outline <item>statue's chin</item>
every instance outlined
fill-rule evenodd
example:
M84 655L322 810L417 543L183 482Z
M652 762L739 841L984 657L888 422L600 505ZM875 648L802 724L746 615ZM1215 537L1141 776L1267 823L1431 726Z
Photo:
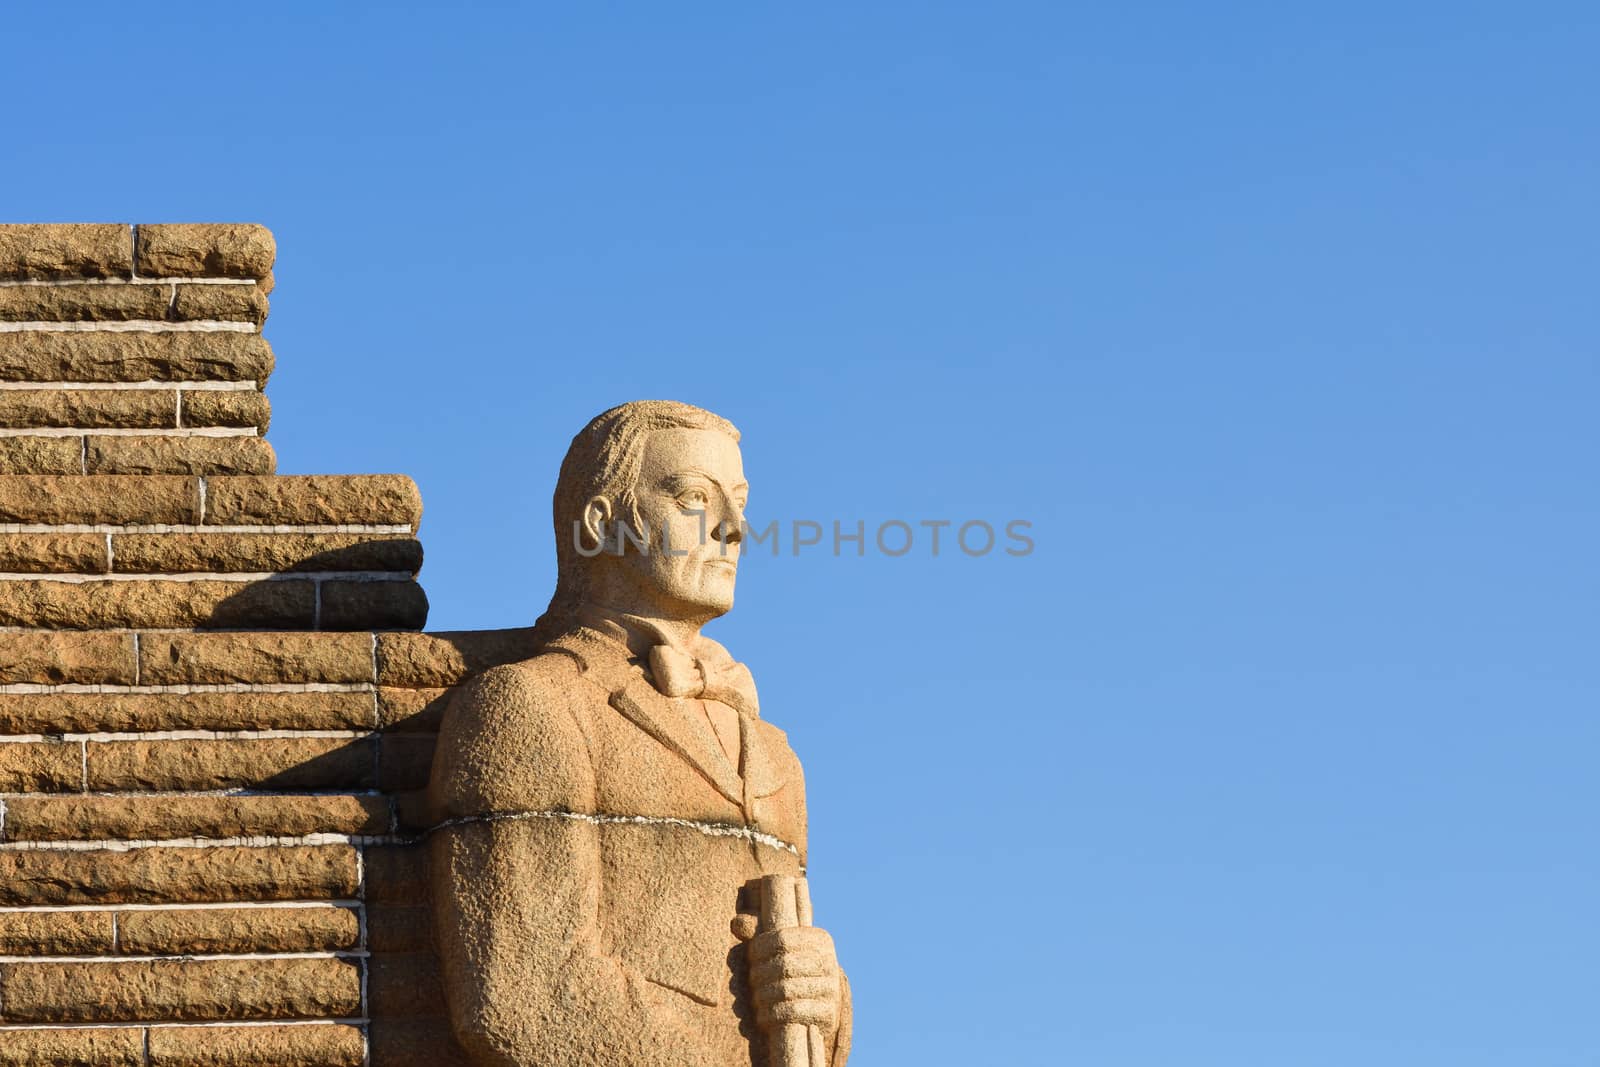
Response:
M708 597L700 606L706 614L713 618L726 614L730 611L733 605L733 596L731 591L724 597Z
M731 610L734 600L731 582L725 593L712 593L701 598L699 606L707 614L714 618L726 614Z

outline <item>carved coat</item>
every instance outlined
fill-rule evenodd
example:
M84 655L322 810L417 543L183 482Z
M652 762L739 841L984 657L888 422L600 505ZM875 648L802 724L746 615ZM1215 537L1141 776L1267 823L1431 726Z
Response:
M447 714L429 794L439 826L429 838L435 929L452 1021L460 1044L484 1067L766 1067L766 1052L749 1008L744 946L758 905L752 881L766 874L802 874L807 846L803 772L782 731L751 715L740 715L740 766L729 761L696 700L668 698L657 691L620 642L582 627L554 642L533 659L488 670L463 687ZM848 1051L848 999L836 1044L830 1067L842 1067Z

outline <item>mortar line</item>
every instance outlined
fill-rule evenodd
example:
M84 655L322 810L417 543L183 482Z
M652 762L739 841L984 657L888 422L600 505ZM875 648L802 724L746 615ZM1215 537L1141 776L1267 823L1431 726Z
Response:
M58 694L107 695L136 695L238 693L326 694L331 693L367 693L373 691L373 684L368 682L332 683L310 683L235 682L231 683L123 684L77 683L0 683L0 695L54 695ZM241 632L255 633L260 631L218 631L208 631L208 633ZM193 630L176 630L169 632L191 634ZM38 633L38 630L22 630L17 632Z
M73 799L115 799L119 801L133 799L277 799L298 801L313 798L354 798L383 797L383 793L375 789L330 786L323 788L269 789L245 787L204 789L194 788L163 790L159 789L93 790L86 794L71 794L28 792L11 792L0 795L4 800L48 800L69 797Z
M169 524L145 523L0 523L0 534L60 534L83 533L138 534L185 534L292 535L344 534L378 536L415 536L410 524L316 524L206 525L191 523Z
M336 739L353 740L379 736L375 730L294 729L290 728L264 728L228 731L224 730L180 729L142 731L65 731L60 733L0 734L0 745L75 742L98 744L160 740L209 741L235 741L297 739Z
M0 1024L0 1033L58 1029L89 1030L127 1029L143 1025L147 1030L164 1029L195 1029L249 1027L310 1026L365 1026L369 1020L364 1017L335 1017L319 1019L221 1020L197 1022L171 1022L142 1024L124 1021L106 1023L56 1022Z
M250 909L257 910L309 910L327 908L354 910L362 902L349 898L332 898L326 900L189 902L154 904L130 903L110 903L59 905L14 905L0 906L0 914L91 913L110 911L193 911Z
M142 381L109 381L97 382L75 381L42 381L12 380L0 381L0 391L163 391L171 389L181 389L189 391L259 391L255 380L161 381L149 379Z
M780 838L748 826L705 822L664 816L584 814L558 811L507 811L448 819L417 833L370 835L328 832L299 835L258 835L222 838L195 837L160 839L111 839L0 843L0 852L42 851L57 852L79 852L98 851L127 852L155 848L179 849L354 846L357 856L358 892L364 893L364 847L374 845L415 845L424 842L436 832L471 824L538 820L574 822L598 826L666 827L690 830L710 837L735 838L798 855L798 847Z
M85 573L49 572L0 572L0 582L56 582L74 584L113 582L124 583L221 581L227 582L322 581L383 582L411 583L415 575L405 571L353 570L348 571L220 571Z
M201 320L179 321L153 320L93 321L72 320L58 321L36 320L0 322L0 334L13 333L257 333L257 328L254 323L226 320Z
M168 961L244 961L290 959L364 959L368 953L362 949L292 952L227 953L176 953L111 956L0 955L0 964L61 964L65 963L88 964L141 963Z
M246 278L141 276L134 273L128 278L0 279L0 288L68 288L78 286L106 286L110 287L136 285L157 286L169 284L250 286L259 284L260 278Z
M159 437L223 439L261 436L257 427L199 427L165 428L79 427L0 427L0 437L68 438L79 435L107 437Z

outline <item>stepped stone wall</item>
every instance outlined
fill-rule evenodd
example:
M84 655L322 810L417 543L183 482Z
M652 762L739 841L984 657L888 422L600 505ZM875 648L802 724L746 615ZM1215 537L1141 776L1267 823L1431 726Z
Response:
M478 668L531 655L529 630L423 635L428 603L418 583L420 495L405 476L276 475L264 391L275 358L261 331L272 286L273 238L259 225L0 225L0 1065L347 1067L461 1063L447 1029L430 941L420 802L449 689Z

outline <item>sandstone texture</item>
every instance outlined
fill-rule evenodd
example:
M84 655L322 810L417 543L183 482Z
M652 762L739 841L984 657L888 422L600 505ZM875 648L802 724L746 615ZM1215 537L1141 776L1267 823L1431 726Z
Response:
M68 284L56 286L22 286L0 287L0 322L111 322L165 319L171 302L170 286L150 284L106 285L100 284Z
M267 342L258 335L234 332L0 332L0 380L27 382L116 382L249 381L263 387L273 368L273 353Z
M137 227L137 257L135 268L140 275L158 277L258 278L270 273L275 256L275 243L269 229L255 224L144 224Z
M198 955L309 952L331 952L356 949L360 938L359 916L353 907L325 906L143 911L119 912L117 926L119 950L125 955Z
M239 321L262 325L269 311L268 290L259 285L181 285L176 285L171 304L171 316L178 321Z
M33 280L128 277L132 274L133 239L130 227L122 224L0 224L0 279Z
M7 1031L0 1049L0 1067L145 1067L145 1030L138 1028L30 1028Z
M390 799L375 795L209 796L31 796L9 799L3 840L13 842L155 840L172 840L196 837L219 839L274 836L293 837L316 834L382 835L391 828Z
M257 436L216 437L179 435L169 436L87 436L83 461L84 473L93 475L136 474L192 474L199 475L266 474L276 469L276 457L272 446Z
M13 742L0 744L0 793L54 793L68 791L76 792L83 788L82 749L77 742L46 741L42 742Z
M400 687L442 687L454 685L469 675L488 667L528 658L536 651L533 630L528 629L423 634L419 633L380 634L377 642L378 680L382 685Z
M448 704L454 690L449 688L428 688L412 689L384 686L377 690L377 719L380 730L436 732L441 724Z
M24 436L0 437L0 474L52 474L61 475L82 473L84 469L83 441L75 437Z
M16 734L189 730L345 730L370 729L374 721L373 694L359 691L309 692L205 691L194 692L58 692L0 693L0 729Z
M355 850L344 845L190 848L178 847L147 847L124 851L111 848L94 851L0 851L0 905L152 904L284 900L342 900L354 897L359 886Z
M104 573L110 571L110 560L105 536L93 534L0 534L0 573Z
M253 427L263 434L267 431L270 419L270 405L264 394L255 391L239 390L182 390L181 395L181 417L183 427Z
M362 630L377 629L418 630L425 624L429 604L421 586L411 581L380 581L331 579L320 582L320 605L319 628L327 630Z
M336 1024L189 1028L183 1027L151 1028L148 1067L363 1067L364 1043L359 1027Z
M244 322L260 327L269 312L268 291L259 284L235 285L144 283L125 284L66 284L46 286L0 286L0 322L62 323L67 322Z
M201 634L201 633L152 635L140 641L139 658L141 677L151 684L170 685L192 683L352 683L373 681L373 640L370 634L238 633Z
M0 657L0 685L13 684L79 685L132 684L135 672L135 643L132 635L125 633L74 633L32 632L7 634L4 638L5 656ZM50 732L22 730L13 733Z
M422 507L419 491L411 479L401 475L321 476L299 476L216 478L209 482L206 522L213 524L375 524L416 526L420 520Z
M404 535L374 534L168 534L118 534L112 542L118 573L245 572L383 572L414 575L422 568L421 542Z
M94 629L132 628L137 629L189 628L225 629L246 626L315 629L316 592L312 581L259 581L255 582L199 580L93 581L77 582L19 579L0 581L0 626Z
M171 476L141 477L122 476L68 477L33 475L0 476L0 523L56 525L97 524L126 525L199 523L200 517L200 493L197 479Z
M289 790L366 789L375 785L374 743L366 738L289 737L274 738L125 741L97 741L89 743L81 774L90 792L170 792L257 789Z
M111 914L107 912L64 911L60 912L0 912L0 955L73 956L110 955L114 950L115 937Z
M178 393L172 390L29 390L0 390L0 428L176 428ZM0 294L15 290L0 289Z
M0 1020L10 1023L83 1023L103 1017L157 1021L195 1021L245 1019L338 1018L360 1013L360 974L356 961L340 959L195 960L0 963ZM92 999L83 995L92 988Z

